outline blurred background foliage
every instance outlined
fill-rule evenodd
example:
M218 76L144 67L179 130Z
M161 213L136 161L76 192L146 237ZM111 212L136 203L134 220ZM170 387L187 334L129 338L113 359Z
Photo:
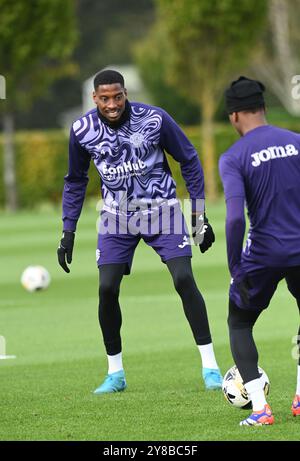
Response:
M300 0L242 0L238 3L232 0L106 0L100 2L92 0L14 0L0 0L0 73L7 79L7 100L0 100L1 131L0 138L0 206L10 208L8 201L8 188L5 172L8 164L16 176L11 183L17 194L16 207L31 207L45 202L60 203L64 177L67 171L68 135L61 125L61 113L82 103L82 83L102 68L111 65L135 65L155 105L163 107L183 126L184 130L197 149L204 167L208 197L214 200L220 196L221 188L217 168L218 158L237 137L227 120L221 95L229 82L242 74L263 80L267 87L268 120L299 132L300 102L291 97L291 77L300 73L299 36ZM179 196L187 195L178 164L167 156L177 184ZM95 168L91 167L88 196L99 196L100 186ZM6 150L10 142L11 151Z

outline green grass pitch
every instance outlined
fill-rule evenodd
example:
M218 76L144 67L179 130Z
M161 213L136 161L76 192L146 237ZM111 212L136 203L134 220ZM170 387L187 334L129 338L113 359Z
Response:
M0 440L118 440L122 441L157 440L208 441L247 440L299 440L300 419L291 417L290 407L295 390L296 372L296 361L292 354L298 322L296 303L289 295L283 281L269 308L262 316L255 329L260 355L259 365L270 375L271 387L269 400L275 415L276 423L273 427L251 428L237 426L240 420L247 415L246 411L233 408L225 400L221 392L206 392L201 377L200 355L195 345L179 299L173 287L169 273L153 250L142 243L138 246L133 265L132 276L124 278L121 291L123 352L128 388L124 393L95 397L92 392L100 383L107 371L106 358L97 318L97 299L98 275L95 263L96 227L96 211L86 206L79 223L71 271L67 276L56 263L56 250L61 232L59 211L21 212L16 215L0 214L0 256L1 263L0 296L0 334L6 338L6 353L17 355L15 360L0 360L1 396L0 414L1 422ZM226 319L229 276L227 271L224 232L224 204L209 206L209 217L216 234L216 243L204 256L194 247L193 266L196 279L206 301L217 358L223 373L233 364L229 348ZM20 284L20 276L23 269L30 264L42 264L51 272L52 280L49 289L43 292L27 293Z

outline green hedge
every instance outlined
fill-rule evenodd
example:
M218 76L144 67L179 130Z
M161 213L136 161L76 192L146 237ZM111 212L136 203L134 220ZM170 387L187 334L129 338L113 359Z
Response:
M18 189L18 194L21 207L33 207L43 202L48 202L59 203L61 199L63 187L63 179L68 170L68 136L62 131L47 131L35 132L18 132L15 138L16 158L16 169ZM94 195L99 194L100 189L98 176L95 168L90 168L90 180L87 195ZM3 179L3 136L0 139L0 174ZM0 207L4 205L4 185L2 179L0 185Z
M68 168L68 136L62 131L51 131L35 132L18 132L15 137L16 151L16 164L19 199L21 207L32 207L48 201L58 204L61 200L63 185L63 178ZM238 137L229 124L216 124L215 133L217 157L221 155ZM179 165L168 154L167 158L177 185L178 196L182 197L187 195L184 183L181 176ZM100 196L100 190L99 177L95 167L91 166L89 173L90 179L86 196ZM205 154L201 152L200 145L200 127L187 127L183 130L198 150L201 160ZM0 137L0 177L3 178L3 137ZM4 187L2 178L0 185L0 207L4 206ZM298 132L298 123L294 122L285 127ZM221 191L221 185L216 165L216 175L219 190Z

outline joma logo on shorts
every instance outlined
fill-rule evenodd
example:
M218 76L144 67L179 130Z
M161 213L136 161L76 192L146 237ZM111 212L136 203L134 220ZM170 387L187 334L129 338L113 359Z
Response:
M252 154L251 157L255 160L252 162L252 166L257 167L263 162L266 162L273 159L289 157L289 156L298 155L298 151L293 144L289 144L285 146L271 146L258 152Z

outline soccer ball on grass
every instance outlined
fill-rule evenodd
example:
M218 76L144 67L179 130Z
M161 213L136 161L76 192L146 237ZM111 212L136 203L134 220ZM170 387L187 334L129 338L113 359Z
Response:
M246 390L244 386L243 381L236 365L234 365L227 371L223 379L222 386L223 393L227 401L233 406L239 408L247 409L252 408L252 403ZM268 376L262 368L258 367L263 388L266 396L269 394L270 386L270 382Z
M36 265L38 266L28 266L23 272L21 278L21 284L27 291L32 292L46 289L49 285L51 280L49 272L42 266Z

